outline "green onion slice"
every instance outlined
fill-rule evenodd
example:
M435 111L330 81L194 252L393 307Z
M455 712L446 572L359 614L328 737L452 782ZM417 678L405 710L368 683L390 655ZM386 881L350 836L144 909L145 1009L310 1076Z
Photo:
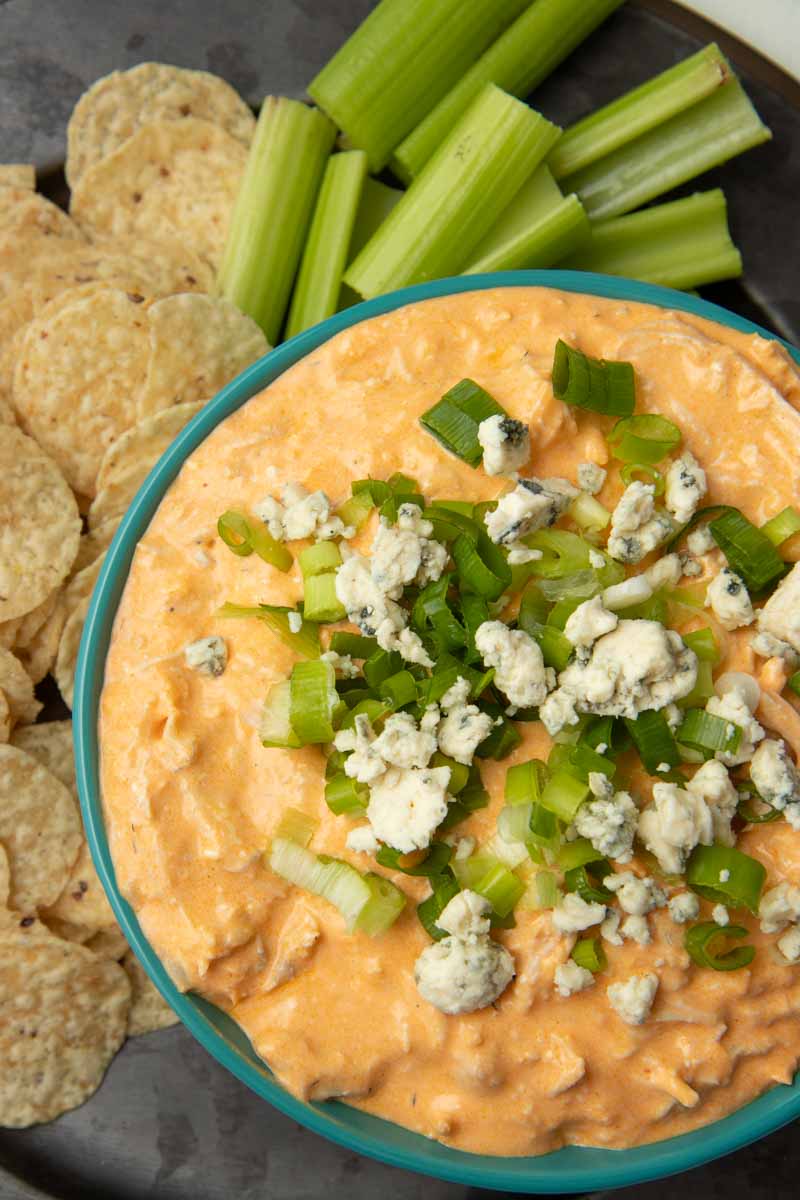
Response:
M288 807L283 812L276 830L275 836L288 839L304 847L308 846L314 835L319 824L317 819L293 807Z
M732 570L740 576L751 593L760 593L773 584L786 572L787 568L770 539L736 509L725 512L710 522L709 529L717 544L725 555Z
M761 528L761 532L777 547L789 538L800 531L800 512L793 506L788 506L779 513L766 522Z
M675 532L663 547L665 555L676 549L690 532L703 522L717 516L738 511L728 505L713 505L698 509L689 521Z
M336 690L334 669L329 662L317 660L294 663L290 680L290 725L303 745L333 742L334 734L333 720L340 701Z
M432 877L441 875L450 862L453 852L451 847L443 842L434 842L430 846L426 854L411 865L403 865L401 860L407 856L392 847L385 845L380 848L376 855L376 861L382 866L412 876Z
M711 627L707 626L686 634L682 635L685 645L692 650L700 661L716 665L720 662L720 650L713 631Z
M500 722L476 749L476 755L481 758L491 758L499 761L508 756L522 741L521 735L514 725L503 713L499 711Z
M407 670L402 670L383 681L378 688L380 697L385 700L395 709L399 709L416 701L417 697L417 682L413 675Z
M564 770L558 770L548 781L543 791L541 801L542 805L567 824L571 823L578 809L591 793L588 784Z
M482 459L483 449L478 438L478 425L485 419L493 415L508 416L505 410L482 388L471 379L463 379L452 388L434 405L420 416L420 424L449 451L472 466L477 466Z
M465 534L459 534L452 546L452 556L456 566L462 588L479 595L490 601L498 599L509 586L511 582L511 572L504 554L482 530L475 540Z
M656 768L665 763L672 767L678 766L681 760L675 738L662 711L649 710L639 714L635 720L625 718L625 724L646 770L652 775L660 774Z
M357 815L365 813L369 798L368 787L347 776L344 772L340 771L328 778L325 784L325 800L330 811L337 815L346 814Z
M614 871L606 859L601 858L597 860L591 860L583 864L566 870L564 874L564 883L567 891L576 893L588 903L594 903L607 904L613 897L613 893L603 885L602 880Z
M262 559L283 572L287 572L291 567L293 559L287 548L272 537L262 522L246 517L243 513L230 509L218 518L217 529L220 538L236 556L247 557L255 551Z
M724 951L725 947L729 941L746 937L749 933L744 927L736 925L719 926L713 921L691 926L684 935L684 945L691 958L697 965L719 971L735 970L748 966L755 956L755 949L752 945L740 946Z
M353 929L364 907L372 897L372 890L357 870L343 861L325 856L318 856L290 839L275 837L266 856L267 865L278 875L292 884L323 897L336 906L344 918L349 929Z
M484 896L488 900L497 916L503 919L509 915L525 890L525 885L520 879L507 865L491 855L479 853L462 862L454 862L453 868L462 886L469 888Z
M658 414L652 413L644 413L630 416L618 421L607 438L615 458L624 463L654 465L671 453L680 445L682 435L678 427L671 421Z
M571 347L559 339L556 345L552 373L552 382L555 395L567 404L600 413L625 417L633 413L635 402L635 390L634 369L630 363L594 359Z
M261 715L259 729L259 735L263 745L267 747L298 748L302 745L302 741L291 725L290 717L291 707L291 685L288 679L276 683L267 693Z
M433 940L440 940L448 934L436 925L436 920L449 902L461 889L459 884L449 869L437 876L432 877L430 881L432 890L431 895L421 902L417 907L417 914L420 921L426 931Z
M260 620L277 635L282 642L294 651L310 658L317 658L320 652L319 625L304 619L299 632L293 632L289 624L289 614L297 611L285 606L262 605L251 607L237 605L227 602L218 609L215 615L221 618L255 618Z
M334 571L342 564L342 557L338 545L333 541L326 540L311 545L303 549L298 556L298 560L304 579L314 576Z
M330 649L341 655L363 660L368 658L379 649L376 639L359 634L355 634L344 631L336 631L331 635Z
M594 974L605 970L608 964L605 951L600 940L595 938L582 938L577 941L572 949L571 956L578 966L585 968Z
M603 859L603 855L597 850L588 839L578 838L573 841L564 843L559 850L558 859L558 864L565 872Z
M362 878L370 890L370 897L358 915L354 927L372 937L385 932L397 919L405 908L406 900L404 893L391 882L376 873L368 872Z
M733 907L745 907L757 915L761 893L766 877L766 870L760 862L735 848L718 845L702 846L694 848L687 865L686 882L691 889L711 902Z
M516 764L507 770L505 782L505 800L507 805L512 806L540 803L542 794L548 775L548 769L542 761L535 759Z
M652 465L642 462L632 462L623 466L620 472L621 478L626 487L636 481L654 486L654 496L662 496L665 490L665 481L663 475Z
M343 620L347 614L344 606L339 599L336 590L336 577L332 572L323 574L316 574L306 577L304 585L304 615L310 620L322 623L331 623Z
M737 809L737 815L749 825L770 823L781 818L782 812L767 804L760 795L751 780L740 780L737 784L740 800ZM756 803L764 807L756 808Z
M676 733L676 739L680 744L688 746L705 754L709 757L719 750L735 754L741 741L742 731L740 727L731 722L699 708L691 708L686 711L682 722Z

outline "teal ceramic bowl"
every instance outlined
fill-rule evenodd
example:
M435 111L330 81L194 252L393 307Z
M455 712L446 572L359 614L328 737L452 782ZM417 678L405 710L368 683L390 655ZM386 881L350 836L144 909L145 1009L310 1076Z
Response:
M180 994L145 938L134 912L119 893L105 832L98 776L98 706L112 626L136 545L184 461L221 421L293 364L346 327L413 302L460 292L500 287L543 286L686 311L746 332L767 333L755 324L703 300L665 288L599 275L554 270L510 272L442 280L419 285L349 308L273 350L234 380L185 428L142 485L109 550L93 596L82 640L75 687L74 726L78 778L85 824L94 861L122 929L156 986L204 1048L253 1091L302 1125L354 1151L402 1168L472 1186L521 1193L574 1193L634 1184L692 1168L735 1150L800 1116L800 1075L793 1086L779 1086L728 1117L695 1132L642 1147L620 1151L569 1147L540 1157L489 1157L460 1152L338 1102L304 1104L284 1090L253 1050L247 1038L225 1014L197 996ZM789 348L800 363L800 353Z

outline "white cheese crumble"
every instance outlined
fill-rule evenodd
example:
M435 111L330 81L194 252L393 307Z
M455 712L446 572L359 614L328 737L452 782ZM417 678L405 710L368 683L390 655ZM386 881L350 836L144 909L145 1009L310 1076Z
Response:
M760 633L769 634L790 646L796 652L800 653L800 562L797 562L780 584L758 614L758 628Z
M683 573L683 565L678 553L670 553L659 559L644 572L644 576L654 591L662 587L674 588L679 582Z
M200 674L217 677L223 673L227 664L227 645L222 637L216 635L191 642L184 647L184 658L188 667Z
M550 668L546 668L539 645L523 630L511 630L501 621L486 621L479 626L475 635L476 648L486 666L495 669L494 683L510 702L520 708L541 705L555 681L555 672Z
M436 925L446 933L462 938L489 934L491 905L486 898L469 889L464 889L456 894L446 905L436 920Z
M465 765L471 765L477 747L491 733L494 722L490 715L482 712L476 705L465 702L470 690L469 682L460 677L458 681L442 697L441 704L446 713L438 725L438 744L442 753Z
M765 658L777 657L783 659L788 666L793 669L797 666L799 655L788 642L783 641L772 634L758 631L751 639L751 646L755 654Z
M740 743L737 752L717 751L714 757L730 767L747 762L753 757L756 745L764 738L764 730L755 719L749 702L751 698L744 687L733 686L722 695L712 697L706 702L705 710L709 713L738 726L742 730Z
M651 943L652 939L646 917L642 915L630 915L623 922L621 928L621 932L624 938L637 942L640 945L646 945Z
M587 838L598 852L609 859L623 863L630 861L638 817L637 806L627 792L621 791L614 794L586 802L579 808L574 821L575 827L580 836ZM590 788L592 779L590 775Z
M709 585L706 593L705 606L710 608L723 627L730 631L750 624L756 619L748 591L742 579L728 567L724 567L714 578Z
M622 910L627 914L635 916L643 916L666 903L666 896L662 888L649 876L639 878L631 870L607 876L603 881L604 886L616 896Z
M607 611L600 596L595 596L579 605L569 617L564 628L564 634L575 647L589 647L600 637L616 628L619 620L614 613Z
M666 473L665 484L665 503L667 508L678 523L682 525L689 521L696 511L700 501L705 496L707 489L706 474L688 450L670 465Z
M614 630L596 641L588 658L571 663L559 676L559 687L540 708L540 718L552 737L567 723L575 723L575 711L600 715L636 717L642 711L662 708L687 695L695 685L697 673L697 658L676 633L653 621L622 619Z
M686 543L689 551L694 555L701 556L712 551L716 548L716 543L710 530L706 524L692 531L688 536Z
M777 941L777 946L780 952L788 962L794 964L800 962L800 926L794 926Z
M320 660L329 662L333 666L335 671L339 672L344 678L357 678L361 673L360 669L353 659L351 655L340 655L337 651L329 650L320 655Z
M577 933L602 922L606 915L606 907L598 903L585 901L576 893L568 893L554 910L552 915L553 923L557 931L563 934Z
M595 463L586 462L579 464L577 470L577 479L580 489L596 496L602 489L607 477L607 471Z
M619 912L611 910L605 920L601 923L600 930L602 938L607 941L612 945L619 946L623 944L623 939L619 931L620 922L621 918Z
M386 764L403 768L415 767L422 768L427 766L437 747L437 740L434 732L422 724L419 728L411 713L398 712L386 718L382 731L373 744L373 749L383 760Z
M434 666L417 634L405 628L408 614L375 582L371 572L369 561L361 555L353 554L337 570L335 584L337 597L345 608L349 619L367 636L374 636L383 650L398 650L404 659L429 667Z
M493 542L508 546L516 542L527 533L552 525L565 510L578 493L576 488L566 480L561 478L537 479L520 479L513 490L500 497L496 509L487 513L484 519L489 536Z
M447 789L450 777L450 768L403 768L391 767L371 785L367 813L369 823L379 840L403 853L427 848L436 829L446 816L448 804Z
M344 763L345 775L362 783L369 783L378 778L386 771L387 765L375 748L376 736L368 717L365 713L355 715L354 728L337 731L334 740L335 749L349 754Z
M672 524L668 516L656 510L654 502L655 489L653 485L635 481L627 487L612 514L611 529L607 548L610 555L619 561L629 563L637 563L660 544L671 531Z
M626 980L610 985L607 989L607 996L612 1007L625 1022L631 1025L639 1025L645 1022L651 1010L659 984L658 978L653 972L642 975L633 975Z
M784 881L762 895L759 908L760 927L763 933L781 932L787 925L800 921L800 887Z
M512 957L506 949L488 936L464 939L450 935L427 947L420 955L415 964L414 977L418 990L426 1001L441 1011L451 1015L471 1012L489 1005L504 991L514 976L514 965Z
M709 807L713 825L714 841L726 846L733 846L736 840L731 824L739 802L738 794L723 763L716 760L710 760L699 767L692 779L685 785L688 793L701 797Z
M325 492L320 490L310 492L300 483L289 483L282 488L281 502L270 496L266 497L253 508L256 516L265 523L272 537L279 541L292 541L312 537L322 540L339 536L353 537L355 530L344 525L340 518L331 515L331 502Z
M379 843L370 825L364 825L350 830L346 838L346 847L354 852L375 855L379 848Z
M671 919L678 924L683 924L696 919L699 914L700 906L698 897L689 891L674 895L668 902L668 908Z
M483 449L483 469L491 476L510 475L526 464L530 457L531 448L529 428L525 423L497 413L481 422L478 427L478 440Z
M640 814L638 832L640 838L657 859L662 870L667 874L683 874L689 854L697 844L712 845L714 832L711 813L704 799L698 794L682 789L673 783L655 783L653 787L653 803Z
M591 986L595 983L594 975L588 970L570 959L566 962L558 965L554 974L554 983L559 995L566 998Z
M723 904L716 904L712 909L711 915L714 922L721 927L728 925L730 921L728 910Z
M646 574L632 576L618 584L612 585L605 589L602 595L602 602L609 609L618 610L647 601L653 595L653 588Z
M773 739L765 739L758 747L753 756L750 766L751 778L762 799L774 808L784 812L787 820L793 828L800 829L800 773L791 758L784 742Z
M614 787L610 778L603 772L588 772L588 784L593 796L599 799L611 799L614 795Z
M296 611L292 611L287 614L287 622L290 632L296 634L300 632L302 628L303 622L302 614Z
M429 539L434 527L429 521L422 519L419 506L409 503L400 506L396 526L381 518L373 543L370 568L373 581L391 600L399 600L405 586L413 584L421 587L440 578L448 559L448 551L440 542Z

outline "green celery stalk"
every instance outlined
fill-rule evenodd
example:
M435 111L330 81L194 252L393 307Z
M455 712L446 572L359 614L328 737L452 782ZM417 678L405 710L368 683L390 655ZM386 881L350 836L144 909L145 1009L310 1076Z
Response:
M386 164L393 149L438 102L531 0L427 0L382 0L309 85L309 94L345 133L348 145L368 152L370 169L377 172Z
M592 220L601 220L621 215L772 137L769 129L763 124L737 79L733 77L703 100L586 167L559 180L563 189L577 193Z
M731 67L715 43L710 45L593 113L566 130L550 157L548 164L557 180L589 165L707 97L731 77Z
M344 281L364 298L370 298L406 285L458 273L476 247L558 138L560 130L527 106L492 85L486 86L414 183L348 269Z
M742 259L728 231L725 196L719 188L606 221L591 224L591 240L558 265L565 268L623 276L681 289L685 289L742 275Z
M364 152L356 150L332 155L327 164L299 271L288 316L285 337L290 338L336 312L343 274L347 264L352 233L367 168L367 157Z
M521 188L508 207L476 248L462 274L468 274L525 268L548 267L576 249L590 237L590 226L582 206L576 196L564 197L546 165L541 165Z
M526 96L611 13L621 4L623 0L535 0L504 32L457 82L400 145L391 160L392 170L405 182L415 179L486 83L490 82L519 97Z
M321 113L296 100L267 96L262 107L234 209L216 289L260 325L270 343L277 342L325 165L337 133L333 124Z
M404 193L399 189L391 187L367 175L364 183L352 233L349 252L349 262L353 261L394 208ZM342 283L337 307L339 311L358 303L361 299L350 287Z

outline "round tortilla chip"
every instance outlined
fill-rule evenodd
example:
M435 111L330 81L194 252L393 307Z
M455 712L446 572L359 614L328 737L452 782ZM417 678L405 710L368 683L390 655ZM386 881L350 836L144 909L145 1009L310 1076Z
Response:
M96 81L82 96L75 107L67 128L67 159L64 172L72 188L91 165L116 150L143 125L155 121L183 121L193 118L200 118L220 126L245 146L249 145L255 126L255 119L251 110L234 89L222 79L212 74L159 63L147 62L125 71L116 71Z
M36 185L36 172L33 164L0 164L0 185L15 188L23 188L34 190Z
M12 722L25 724L34 722L42 708L41 703L35 699L33 682L18 658L10 651L0 648L0 686L8 702L10 710Z
M207 402L227 383L270 349L262 331L254 321L226 299L195 294L173 295L157 302L148 311L147 317L150 328L150 355L145 386L139 397L139 414L143 417L177 404Z
M76 502L65 480L52 459L45 454L35 441L16 428L3 427L0 443L0 620L4 621L27 614L42 603L66 576L77 554L81 527L81 521Z
M45 917L59 919L96 931L116 927L116 920L94 866L88 846L84 841L62 894L44 913Z
M12 746L2 745L0 749L0 838L8 855L11 871L11 905L21 913L31 913L54 904L63 890L83 842L83 832L75 800L66 787L30 755Z
M0 688L0 744L4 744L8 742L10 738L12 730L12 719L10 706L7 698L4 692Z
M3 233L26 233L33 232L47 236L54 236L86 242L85 236L65 212L43 196L24 187L5 186L0 189L0 228Z
M14 404L21 423L56 460L70 485L82 495L93 496L96 476L106 448L137 420L137 396L144 378L149 351L146 303L140 295L110 288L89 294L47 316L47 310L26 327L14 376Z
M120 928L116 926L112 928L95 932L87 941L87 946L96 954L101 957L116 961L121 960L128 948L128 944Z
M7 854L1 843L0 846L0 908L7 909L10 893L10 867Z
M92 237L132 235L178 242L190 247L216 269L220 263L232 211L247 158L246 146L219 127L207 121L188 118L180 122L162 121L144 125L117 149L86 170L72 192L72 216L81 228Z
M89 597L80 601L72 613L68 616L64 625L53 670L53 674L64 702L71 710L73 706L75 675L81 638L90 601Z
M72 721L68 719L20 727L13 732L11 744L37 760L71 792L77 802L78 797L72 733Z
M150 295L162 297L177 293L209 293L214 285L214 273L210 265L186 245L173 241L155 240L133 235L98 240L94 243L95 249L119 256L132 266Z
M23 1127L50 1120L84 1102L96 1091L112 1058L124 1041L132 992L127 974L117 964L101 959L83 946L57 938L37 921L33 925L7 924L0 928L0 1058L4 1064L0 1077L0 1126Z
M66 617L66 612L60 596L54 609L41 628L37 631L26 645L15 645L15 653L35 685L42 681L54 666Z
M203 406L199 403L179 404L146 418L122 435L106 452L97 477L98 495L106 486L120 484L127 485L132 478L138 478L137 488L180 431Z
M25 615L14 619L17 625L14 647L15 652L20 648L26 647L41 629L52 614L59 600L61 592L60 587L54 589L45 599L42 603Z
M131 1006L128 1020L127 1035L131 1037L170 1027L178 1023L178 1017L165 1001L142 967L132 950L128 950L121 962L129 977L131 984Z
M76 576L85 568L94 564L109 546L119 525L119 520L115 518L100 522L81 537L78 553L73 567ZM91 506L88 514L91 519Z

